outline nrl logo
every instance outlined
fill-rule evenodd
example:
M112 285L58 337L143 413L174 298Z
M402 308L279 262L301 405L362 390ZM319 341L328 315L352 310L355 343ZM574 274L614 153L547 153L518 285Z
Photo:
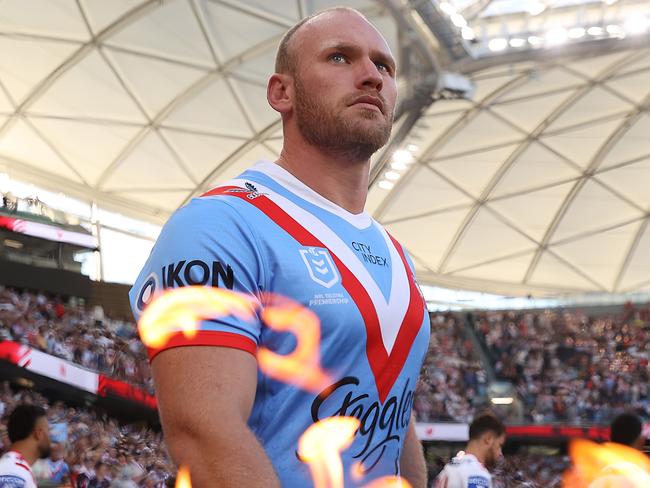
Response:
M246 193L246 197L250 199L254 199L267 194L265 193L260 193L257 189L253 184L249 182L245 182L245 188L235 188L227 190L228 193Z
M309 247L298 250L312 280L326 288L330 288L339 282L340 278L336 268L327 250L321 248Z

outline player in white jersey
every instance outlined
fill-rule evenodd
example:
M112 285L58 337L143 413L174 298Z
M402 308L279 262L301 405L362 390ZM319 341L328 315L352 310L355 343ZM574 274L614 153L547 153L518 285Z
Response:
M494 416L487 414L477 417L471 424L469 430L469 441L465 451L460 453L447 464L434 483L434 488L492 488L492 479L488 469L494 467L502 455L502 447L505 441L505 426Z
M7 434L12 444L11 449L0 458L0 488L36 488L36 483L30 467L38 459L47 458L50 453L49 425L47 419L45 409L34 405L19 405L11 412L7 425Z

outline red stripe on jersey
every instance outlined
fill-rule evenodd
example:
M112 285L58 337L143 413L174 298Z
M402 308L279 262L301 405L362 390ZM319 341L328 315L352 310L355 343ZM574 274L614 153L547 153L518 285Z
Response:
M368 293L356 277L344 264L336 254L286 212L266 196L234 186L218 187L200 196L203 197L224 195L237 197L255 206L289 234L300 244L307 247L320 247L328 250L341 275L342 284L355 303L363 319L367 334L366 351L370 367L375 378L379 398L383 404L404 365L412 344L421 326L424 313L424 304L401 247L391 236L391 238L400 256L408 277L410 292L409 304L390 356L386 350L382 340L380 327L376 309ZM254 194L254 199L248 196Z
M164 350L177 347L192 346L220 346L238 349L249 353L255 356L257 349L257 344L251 339L237 333L218 331L203 330L205 331L199 331L191 338L186 337L182 332L178 332L174 333L162 348L147 348L147 350L150 361L158 354Z
M29 466L26 465L21 463L22 462L15 462L15 465L20 467L26 470L31 474L31 470Z

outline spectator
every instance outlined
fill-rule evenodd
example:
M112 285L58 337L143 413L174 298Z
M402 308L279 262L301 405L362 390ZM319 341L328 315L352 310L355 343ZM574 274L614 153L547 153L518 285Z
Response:
M29 404L20 404L15 407L9 417L7 424L7 431L11 446L11 450L3 455L0 459L0 481L3 485L15 486L21 488L36 488L36 483L30 467L39 459L48 457L50 453L49 427L45 410L41 407Z

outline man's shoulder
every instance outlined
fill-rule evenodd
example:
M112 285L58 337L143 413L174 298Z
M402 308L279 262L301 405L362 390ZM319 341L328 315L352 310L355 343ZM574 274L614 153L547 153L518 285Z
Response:
M15 456L11 453L7 453L0 458L0 486L5 487L5 486L13 488L30 488L34 486L31 470L25 461Z

